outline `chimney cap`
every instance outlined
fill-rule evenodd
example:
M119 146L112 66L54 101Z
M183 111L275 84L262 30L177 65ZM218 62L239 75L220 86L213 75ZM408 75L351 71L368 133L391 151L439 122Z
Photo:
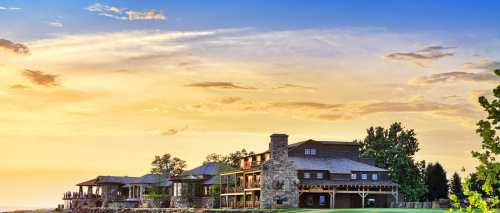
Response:
M270 136L271 137L288 137L288 135L286 134L279 133L275 133Z

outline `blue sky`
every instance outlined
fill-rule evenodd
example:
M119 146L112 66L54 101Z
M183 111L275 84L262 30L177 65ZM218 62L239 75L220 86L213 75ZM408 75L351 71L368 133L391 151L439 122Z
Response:
M432 31L442 31L462 33L479 31L486 33L498 34L500 30L500 15L495 8L500 8L500 2L487 0L471 1L444 0L440 1L425 0L417 1L396 1L345 0L331 1L327 0L307 1L294 0L290 1L272 1L264 0L242 1L222 1L218 0L208 1L146 1L142 0L120 1L62 1L49 0L45 1L0 1L0 6L19 7L21 11L0 11L0 26L10 32L12 36L24 38L41 37L51 33L72 32L104 32L129 29L148 29L152 28L174 30L199 30L221 28L229 28L252 27L262 30L279 30L313 28L346 27L378 27L399 32ZM139 22L125 22L118 20L107 19L96 15L92 16L85 8L93 3L98 3L137 10L144 10L155 9L163 11L167 17L167 21ZM62 30L48 28L43 24L55 20L63 22L65 26ZM30 28L30 33L23 33Z
M330 1L240 0L225 1L211 0L188 1L104 0L48 0L14 1L0 0L0 189L0 210L16 208L52 207L60 202L62 192L73 188L75 183L101 175L117 175L140 176L147 172L153 156L167 152L186 160L189 168L197 167L209 153L226 153L243 148L259 152L267 149L269 133L281 132L289 134L291 142L311 139L350 141L364 138L366 128L373 126L387 126L396 121L416 131L421 146L416 159L442 163L450 174L463 168L472 171L477 162L470 155L470 151L480 149L480 138L475 134L476 122L485 116L476 99L481 95L490 96L492 90L500 81L491 71L500 67L500 1L418 0L381 1L369 0Z

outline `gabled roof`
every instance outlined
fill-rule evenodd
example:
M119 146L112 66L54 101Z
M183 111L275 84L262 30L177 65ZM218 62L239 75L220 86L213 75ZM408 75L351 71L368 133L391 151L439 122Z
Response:
M219 182L220 180L220 176L218 175L214 175L216 176L213 176L203 182L204 185L212 185Z
M326 145L344 145L359 146L359 144L353 142L337 141L321 141L310 139L308 140L291 144L288 145L289 149L290 148L296 147L305 143L310 142L320 143Z
M96 179L97 184L111 183L120 184L129 184L136 180L137 178L137 177L119 176L98 176Z
M289 160L292 161L297 170L326 170L331 173L344 174L349 174L354 171L380 172L388 171L387 170L380 168L367 164L349 159L345 158L326 158L304 157L289 157Z
M233 167L220 163L212 162L210 162L203 165L199 166L195 168L184 172L181 176L185 176L190 175L194 176L207 175L213 176L218 174L218 172L225 170L229 170L234 169Z
M95 178L87 181L86 181L76 184L76 186L93 186L97 185L97 179Z
M298 142L291 144L288 145L288 147L289 151L290 151L306 143L312 142L313 143L318 143L326 145L342 145L355 146L359 146L359 144L353 142L337 141L321 141L310 139L309 140ZM253 154L256 155L257 155L270 152L267 149L265 152ZM249 155L252 156L254 155Z
M151 174L147 174L143 176L138 178L137 178L128 184L155 184L159 182L161 186L169 186L172 184L169 179L171 178L169 178L161 175Z

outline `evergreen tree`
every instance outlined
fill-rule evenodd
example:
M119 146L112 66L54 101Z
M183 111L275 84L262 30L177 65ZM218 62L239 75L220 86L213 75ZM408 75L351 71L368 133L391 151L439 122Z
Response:
M459 200L463 200L464 198L463 191L462 182L461 178L458 173L455 172L452 177L450 187L450 193L455 194L458 198Z
M446 173L442 166L438 163L434 164L430 163L426 168L425 177L425 183L427 187L426 200L430 201L434 201L440 199L444 199L448 197L448 192L449 188L448 181L446 177Z

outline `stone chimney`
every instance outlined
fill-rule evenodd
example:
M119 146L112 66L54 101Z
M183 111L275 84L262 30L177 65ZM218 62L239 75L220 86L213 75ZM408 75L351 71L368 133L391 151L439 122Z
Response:
M269 144L269 150L271 154L271 159L280 162L286 162L288 159L288 135L284 134L272 134L270 137L271 140Z
M270 137L269 150L271 154L270 160L263 163L261 177L261 193L260 208L297 208L299 203L299 193L297 184L299 183L296 170L292 162L288 160L288 135L284 134L272 134Z

